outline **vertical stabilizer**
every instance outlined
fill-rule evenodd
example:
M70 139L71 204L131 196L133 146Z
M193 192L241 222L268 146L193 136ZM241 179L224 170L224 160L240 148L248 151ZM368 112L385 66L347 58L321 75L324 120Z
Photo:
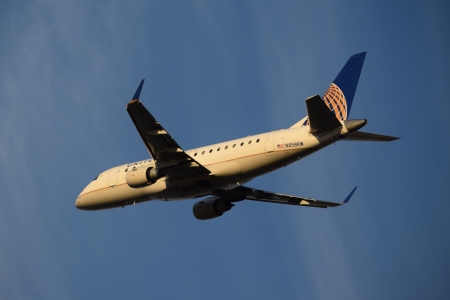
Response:
M353 100L358 83L360 75L366 54L366 52L352 55L343 68L323 96L324 101L340 121L347 120Z
M343 121L348 119L349 114L358 83L364 61L365 60L366 52L362 52L351 56L340 72L323 96L323 100L329 109L331 110L338 120ZM290 127L292 128L310 125L308 117L306 117Z

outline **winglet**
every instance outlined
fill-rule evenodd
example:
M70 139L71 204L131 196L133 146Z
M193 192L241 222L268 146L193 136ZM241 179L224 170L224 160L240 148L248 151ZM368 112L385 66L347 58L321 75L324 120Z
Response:
M141 91L144 83L145 79L143 79L140 84L133 97L132 100L138 100L140 96Z
M350 193L347 197L341 204L345 204L348 203L353 194L357 188L356 186Z

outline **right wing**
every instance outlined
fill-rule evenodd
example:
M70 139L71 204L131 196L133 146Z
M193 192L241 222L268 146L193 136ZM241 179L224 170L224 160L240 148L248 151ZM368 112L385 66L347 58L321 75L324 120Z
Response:
M270 192L247 187L243 186L239 186L235 188L228 190L222 190L214 191L212 194L230 202L240 201L246 199L250 200L283 204L302 206L316 207L321 208L334 207L342 205L348 202L355 191L357 187L354 188L343 202L339 203L326 201L283 194Z
M127 110L138 132L152 157L155 161L156 167L162 170L177 168L177 172L171 172L182 176L207 175L211 172L199 163L185 152L171 136L153 116L143 105L139 98L144 81L142 80L132 100L127 105Z

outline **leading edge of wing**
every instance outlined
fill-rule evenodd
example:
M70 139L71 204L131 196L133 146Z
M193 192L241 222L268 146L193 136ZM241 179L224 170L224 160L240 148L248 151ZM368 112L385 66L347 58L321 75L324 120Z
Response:
M270 192L247 187L243 186L240 186L230 190L223 190L215 192L213 194L225 199L230 198L231 201L234 201L231 199L239 199L237 201L244 199L256 201L269 202L273 203L294 205L301 206L317 207L320 208L335 207L343 205L349 202L350 199L353 195L357 188L356 186L345 199L343 202L339 203L320 200L277 193ZM243 197L241 199L237 196Z

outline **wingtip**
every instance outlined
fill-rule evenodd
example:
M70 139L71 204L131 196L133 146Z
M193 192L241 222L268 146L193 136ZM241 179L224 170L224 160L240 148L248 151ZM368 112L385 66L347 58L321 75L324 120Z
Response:
M143 79L140 83L132 99L133 100L139 100L140 95L145 79Z
M360 56L365 57L367 53L367 51L362 51L364 52L357 53L351 56L351 58L354 57Z
M350 193L347 197L342 203L343 204L344 204L348 203L350 199L356 190L357 189L357 185Z

